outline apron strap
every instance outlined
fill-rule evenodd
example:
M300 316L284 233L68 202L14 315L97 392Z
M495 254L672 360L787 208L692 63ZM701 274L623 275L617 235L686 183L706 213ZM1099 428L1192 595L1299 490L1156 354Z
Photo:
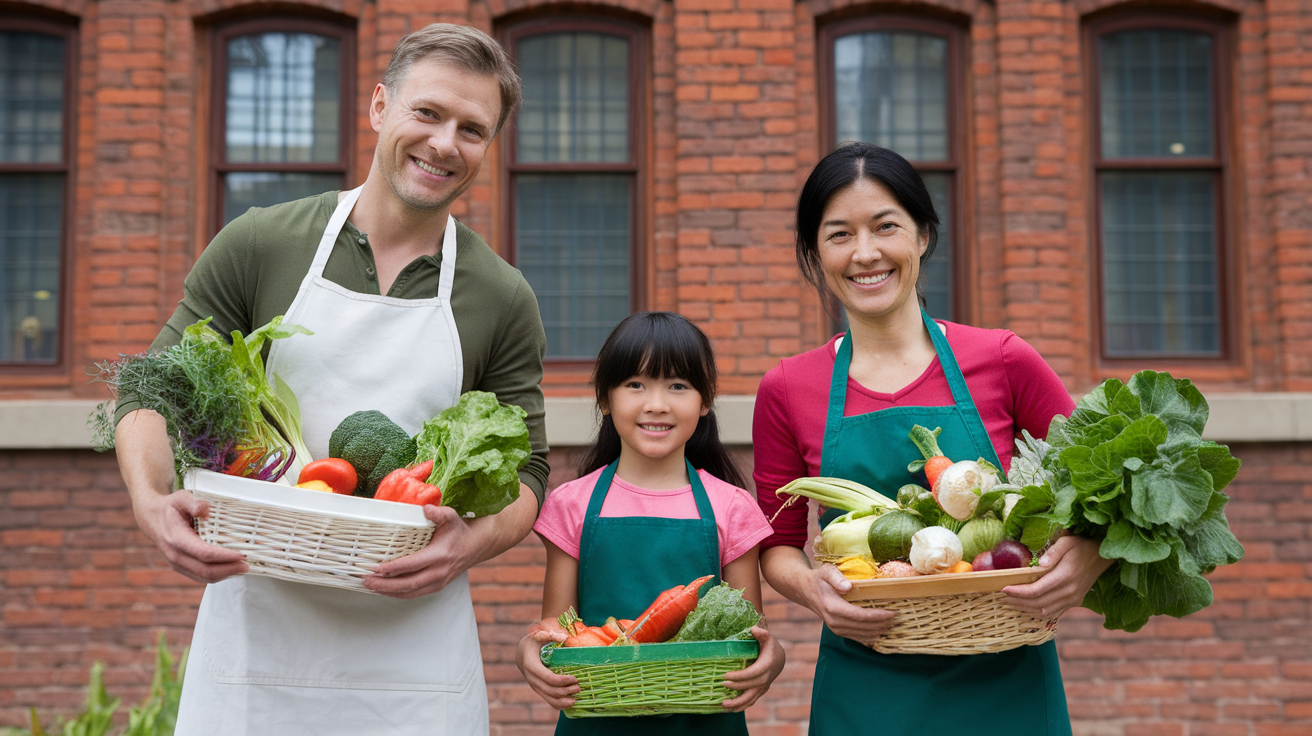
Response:
M955 403L962 416L967 430L981 457L989 461L1001 470L1001 464L976 407L958 363L944 333L922 307L922 319L928 330Z
M321 277L324 269L334 247L337 238L361 194L364 185L346 192L342 197L335 209L324 231L308 272L309 277Z
M716 520L708 495L697 471L685 456L685 463L691 486L708 549L713 552L714 569L716 576L713 584L719 584L721 567L720 561L721 557Z
M453 216L448 216L442 247L442 251L439 280L438 298L445 303L449 303L452 291L455 272L455 265L457 250L457 234L456 221Z
M844 414L851 356L851 331L840 338L831 379L822 455L835 451L839 438Z

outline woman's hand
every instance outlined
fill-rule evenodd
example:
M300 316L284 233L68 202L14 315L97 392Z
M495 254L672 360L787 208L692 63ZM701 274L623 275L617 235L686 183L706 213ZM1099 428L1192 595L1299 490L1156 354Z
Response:
M1002 603L1046 619L1056 619L1071 608L1081 605L1087 592L1113 561L1101 558L1098 552L1099 542L1081 537L1069 535L1060 538L1040 557L1039 565L1053 568L1035 583L1008 586L1002 589L1006 596Z
M845 600L841 595L851 590L851 582L831 564L827 564L811 571L811 587L808 598L812 609L834 633L842 637L852 639L868 646L883 636L894 623L895 614L888 610L859 607Z
M751 633L760 644L760 653L756 661L744 669L726 673L724 685L732 689L743 691L741 695L721 703L726 710L734 712L746 710L763 695L782 670L785 662L785 655L781 646L768 630L761 626L751 627Z
M575 704L572 695L580 691L576 676L555 674L543 664L540 657L541 648L550 641L563 642L567 637L564 631L548 629L540 623L534 623L529 632L521 641L516 652L516 664L532 689L546 702L554 708L562 710Z

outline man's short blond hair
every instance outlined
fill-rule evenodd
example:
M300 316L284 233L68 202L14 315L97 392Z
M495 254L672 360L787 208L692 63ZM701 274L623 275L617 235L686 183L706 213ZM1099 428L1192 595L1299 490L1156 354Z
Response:
M495 129L498 133L520 102L522 90L521 81L509 56L499 43L483 32L468 26L445 23L434 23L401 39L393 53L383 77L383 85L390 90L396 90L412 65L417 61L428 60L452 65L470 72L495 77L498 82L501 100L501 112Z

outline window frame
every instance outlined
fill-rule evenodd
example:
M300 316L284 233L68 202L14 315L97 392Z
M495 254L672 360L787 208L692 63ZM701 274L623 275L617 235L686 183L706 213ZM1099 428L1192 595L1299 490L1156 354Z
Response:
M651 69L647 26L623 18L604 15L581 15L558 14L531 18L509 24L497 35L512 59L519 63L519 42L529 37L572 32L599 33L625 38L629 44L629 142L630 160L626 163L604 162L564 162L522 163L517 160L518 112L507 121L500 143L501 171L504 184L501 195L502 213L501 220L505 235L504 258L514 266L517 262L515 181L519 174L552 173L607 173L628 174L633 177L630 212L630 314L645 309L651 294L648 287L650 244L647 229L650 165L647 147L648 87L647 82ZM590 369L596 359L588 358L547 356L543 366L550 370Z
M1234 102L1231 68L1232 48L1231 23L1203 17L1155 12L1116 15L1087 22L1083 30L1089 138L1092 255L1091 319L1097 339L1096 357L1101 368L1111 370L1141 367L1144 360L1192 366L1218 366L1235 362L1239 320L1234 311L1236 296L1233 279L1227 278L1228 265L1239 262L1232 251L1236 239L1231 229L1232 218L1226 207L1232 188L1231 106ZM1214 209L1218 331L1218 354L1204 355L1166 351L1125 355L1110 355L1108 348L1104 263L1103 203L1101 193L1101 177L1104 172L1211 172L1214 183ZM1214 150L1211 158L1133 157L1107 159L1102 156L1101 40L1104 35L1137 30L1175 30L1205 33L1212 38L1212 97Z
M5 12L0 14L5 19L5 30L46 34L62 38L64 42L64 65L61 158L61 163L18 163L0 162L0 174L62 173L64 177L61 235L59 249L59 316L56 326L57 334L55 359L50 362L0 360L0 371L9 376L56 376L66 372L73 345L71 312L73 308L72 246L76 187L76 135L74 109L79 103L77 95L77 58L78 28L75 21L62 21L53 17Z
M211 73L209 155L209 239L223 228L224 196L223 178L226 174L256 172L289 173L340 173L344 188L349 185L355 146L356 96L356 29L349 24L316 18L289 16L263 16L255 18L244 18L217 25L211 33ZM339 84L339 159L338 163L316 162L269 163L258 162L232 163L226 162L226 125L228 69L227 58L227 42L232 38L260 33L307 33L336 38L339 42L341 73Z
M971 189L966 180L968 174L967 157L970 122L967 118L970 91L963 67L966 52L967 28L949 20L915 15L876 12L822 22L817 31L816 65L821 156L833 151L839 142L836 128L837 104L834 52L836 39L844 36L872 32L909 32L929 34L943 38L947 44L947 159L940 161L919 162L908 159L918 173L944 173L950 176L951 213L945 222L952 236L949 266L950 282L949 289L954 298L948 321L970 324L975 315L974 301L977 296L973 274L976 264L975 256L966 239L974 203ZM830 309L841 313L841 306L829 295Z

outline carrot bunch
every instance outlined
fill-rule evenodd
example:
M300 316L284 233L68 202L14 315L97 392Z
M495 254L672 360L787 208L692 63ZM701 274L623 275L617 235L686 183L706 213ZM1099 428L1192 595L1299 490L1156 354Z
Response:
M697 579L686 585L675 586L661 593L645 611L635 620L608 618L603 626L587 626L578 616L572 606L557 620L569 635L562 647L626 645L664 642L675 635L688 616L697 606L699 589L715 576L708 575Z

